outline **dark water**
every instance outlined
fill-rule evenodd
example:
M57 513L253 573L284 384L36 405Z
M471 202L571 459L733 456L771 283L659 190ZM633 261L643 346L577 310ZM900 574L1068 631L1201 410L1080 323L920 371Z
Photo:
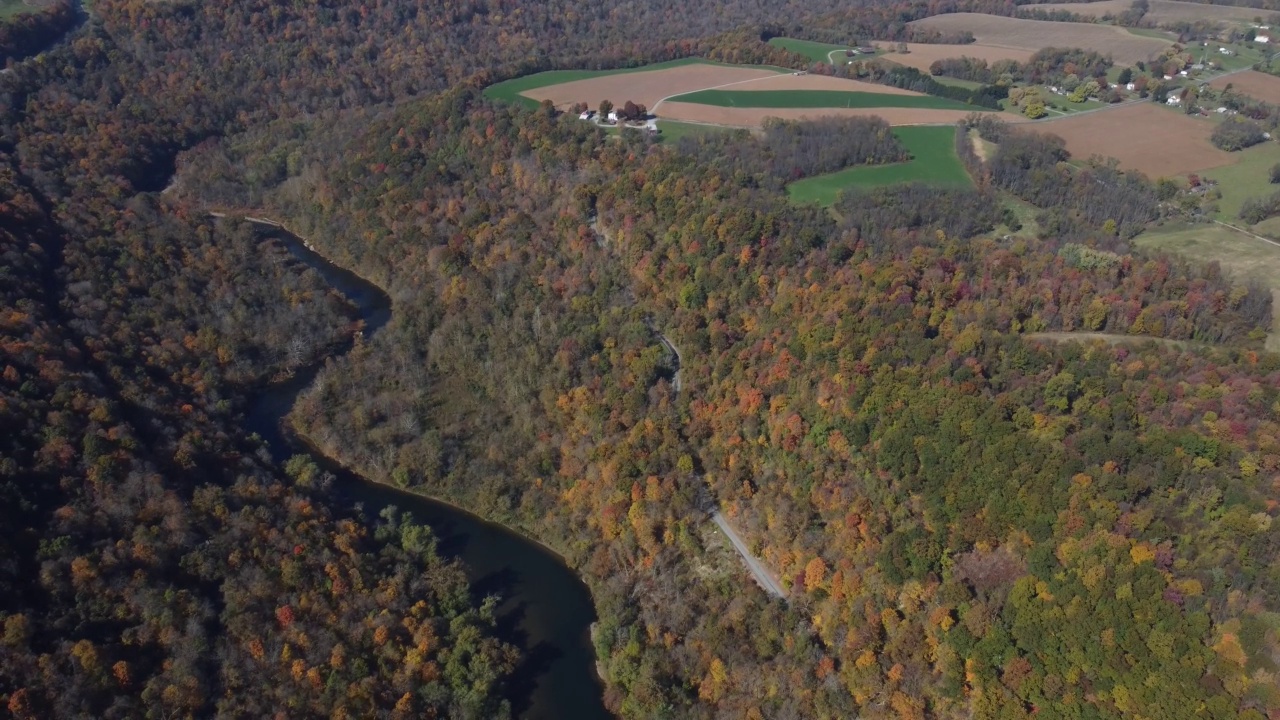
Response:
M269 388L253 399L244 425L248 431L258 433L269 445L273 458L280 463L295 454L305 453L335 476L336 500L346 507L360 506L369 518L375 517L384 507L395 506L433 528L443 554L459 558L467 567L477 595L497 594L505 599L498 611L500 636L522 649L522 661L510 685L509 697L518 717L530 720L588 720L610 718L602 703L602 689L594 669L595 656L589 638L589 626L596 618L588 589L556 555L514 532L447 505L370 482L317 453L283 430L282 421L300 392L312 383L320 364L299 372L292 380ZM381 290L308 250L298 238L273 228L269 234L285 242L292 254L317 272L358 307L368 338L390 320L391 302ZM350 349L350 343L331 356L338 357Z

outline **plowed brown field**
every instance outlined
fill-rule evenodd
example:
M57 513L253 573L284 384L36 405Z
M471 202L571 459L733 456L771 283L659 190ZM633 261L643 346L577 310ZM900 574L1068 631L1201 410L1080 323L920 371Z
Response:
M619 106L629 100L652 109L662 98L709 88L718 87L771 77L780 73L771 69L723 66L704 64L691 64L660 70L615 74L526 90L523 95L538 101L549 99L555 105L562 108L582 101L593 108L606 99ZM797 77L783 72L784 77Z
M1202 20L1247 22L1257 17L1266 18L1275 13L1254 8L1187 2L1180 2L1176 0L1149 0L1149 8L1143 19L1160 24L1168 24L1178 22L1193 22ZM1100 17L1107 14L1117 15L1132 7L1132 0L1102 0L1097 2L1079 3L1053 3L1024 6L1025 9L1064 10L1086 17Z
M1209 138L1214 126L1211 122L1187 116L1177 111L1163 108L1151 103L1140 103L1117 109L1101 111L1040 123L1035 131L1058 135L1066 141L1067 148L1075 158L1085 159L1095 154L1118 159L1122 168L1142 172L1152 178L1171 177L1229 164L1235 160L1230 153L1218 149L1210 143Z
M660 116L664 119L740 127L759 127L767 117L795 120L835 116L879 116L892 125L953 124L968 116L970 111L908 108L754 108L724 107L682 102L667 102L662 104ZM1014 123L1024 122L1025 118L1010 114L1001 114L999 119Z
M914 27L950 32L971 31L979 44L1036 51L1046 47L1073 47L1096 51L1112 57L1117 64L1131 65L1161 52L1171 45L1172 41L1134 35L1119 27L1080 23L1039 21L971 13L953 13L926 18L910 23Z
M1216 79L1210 83L1212 87L1222 88L1229 84L1233 86L1233 91L1266 102L1274 104L1280 104L1280 78L1261 72L1251 70L1246 72L1234 74Z
M878 57L903 65L915 68L927 74L933 62L942 59L966 57L985 60L990 63L1000 60L1014 60L1020 62L1026 62L1033 54L1032 50L976 44L961 45L953 44L941 44L907 43L909 53L890 52ZM896 43L879 43L880 48L888 50L896 47Z

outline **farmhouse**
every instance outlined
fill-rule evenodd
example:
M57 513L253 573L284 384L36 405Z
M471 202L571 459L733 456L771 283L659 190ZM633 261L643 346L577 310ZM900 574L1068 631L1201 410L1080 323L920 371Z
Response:
M1179 105L1181 104L1181 98L1175 95L1171 95L1166 99L1166 104L1170 106Z
M589 110L581 112L578 119L582 120L589 120L594 116L594 111Z

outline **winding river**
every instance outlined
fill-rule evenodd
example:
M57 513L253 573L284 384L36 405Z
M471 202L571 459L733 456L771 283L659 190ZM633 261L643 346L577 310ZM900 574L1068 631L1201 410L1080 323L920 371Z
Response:
M369 481L323 455L286 430L283 422L299 393L310 385L323 363L322 359L283 383L271 386L252 399L244 427L267 441L273 458L281 463L294 454L305 453L336 478L333 486L342 507L360 509L371 518L392 504L433 528L443 554L459 558L466 566L477 595L498 594L505 600L498 608L499 634L522 650L522 659L507 692L517 717L531 720L611 718L603 706L601 685L596 673L588 629L596 616L587 587L554 553L514 532L446 504ZM391 300L378 288L331 263L308 248L300 239L264 220L264 232L282 241L295 257L314 270L358 308L367 338L377 332L391 317ZM338 357L351 349L350 342L329 356Z

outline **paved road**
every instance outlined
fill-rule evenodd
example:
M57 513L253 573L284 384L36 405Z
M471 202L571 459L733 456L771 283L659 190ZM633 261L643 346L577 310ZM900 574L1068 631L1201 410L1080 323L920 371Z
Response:
M763 565L750 552L748 548L721 513L717 510L712 515L713 522L724 532L747 565L751 573L764 590L773 596L783 599L787 598L785 592L781 585L775 580Z
M679 393L682 389L682 382L681 378L682 368L682 357L677 347L663 334L659 334L660 339L663 344L675 357L675 369L671 385L674 392Z
M785 599L786 595L783 589L759 560L751 554L748 547L720 512L717 510L712 513L712 520L729 539L734 548L745 562L751 574L766 592L779 598ZM675 356L676 371L672 383L672 389L678 394L682 389L681 373L682 369L682 356L679 350L665 334L659 333L659 337L664 346Z

